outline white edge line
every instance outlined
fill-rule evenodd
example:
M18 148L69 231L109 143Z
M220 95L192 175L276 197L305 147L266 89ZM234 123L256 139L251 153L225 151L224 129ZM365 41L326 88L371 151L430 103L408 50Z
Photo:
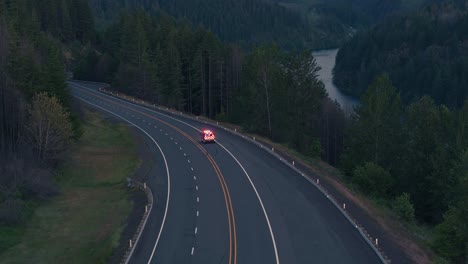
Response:
M225 147L221 143L217 142L238 164L241 168L249 181L251 185L251 186L256 194L258 200L262 208L264 215L266 219L269 230L273 244L275 254L276 262L278 264L280 263L279 258L278 252L275 239L270 221L267 213L262 200L251 178L245 169L234 155Z
M111 96L104 93L102 93L106 96L131 105L136 106L142 109L161 115L179 122L193 128L198 131L201 131L193 126L185 122L165 114L137 104L119 98L115 96ZM387 262L380 252L363 232L361 228L357 228L362 237L374 251L383 264ZM282 159L277 153L273 153L270 149L266 148L262 148L261 144L248 138L243 135L230 130L225 130L234 135L236 135L260 147L272 155L279 159ZM321 192L325 195L327 194L311 179L303 174L303 172L289 164L289 163L283 160L282 162L302 176ZM328 199L345 217L350 223L354 227L356 227L356 223L352 220L334 200ZM184 118L190 119L197 122L202 123L202 122L189 116L184 116ZM97 92L99 91L84 87L85 89ZM221 127L221 126L214 124L210 124L217 127ZM73 84L79 86L81 85L75 84Z
M236 161L241 168L248 179L255 192L263 211L265 217L267 222L273 245L275 254L276 262L278 264L280 263L276 243L268 215L258 192L254 184L245 169L234 155L228 150L222 144L217 141L218 144ZM130 104L138 107L139 107L169 118L179 122L188 126L194 129L199 132L201 132L202 131L193 126L185 122L164 114L152 110L138 105L136 104ZM129 104L129 103L125 101L120 99L121 98L111 97L126 103ZM197 196L197 202L199 202L199 198ZM108 97L110 97L109 95L105 94ZM191 168L192 170L193 172L193 168ZM85 88L88 89L90 88Z
M304 173L297 168L282 159L278 154L271 151L270 149L261 147L261 144L241 134L239 134L231 130L225 130L234 135L239 136L245 140L250 142L260 147L270 154L277 158L289 167L302 176L314 186L318 190L325 196L327 195L322 188L319 187L313 180L308 177L304 175ZM127 103L127 104L136 106L140 108L166 117L179 122L193 128L198 131L201 131L193 126L185 122L168 115L134 103L121 99L117 97L108 95L104 93L103 94L110 98L113 98L119 101ZM383 264L387 262L381 253L369 239L364 233L361 228L357 228L361 236L368 244ZM332 199L328 199L344 216L352 226L356 228L356 224L344 210ZM203 122L188 116L183 117L189 119L190 119L196 122ZM217 127L221 127L220 125L210 124ZM85 88L91 90L93 89L87 88ZM160 107L160 111L163 111ZM207 124L206 120L204 123Z
M165 212L163 218L162 224L150 257L147 263L150 263L153 257L162 233L167 215L169 203L170 195L170 175L168 166L166 158L161 148L157 142L143 129L132 122L117 114L113 112L107 110L97 105L83 99L76 97L78 99L112 114L133 125L139 129L149 137L155 144L158 148L163 158L166 168L167 177L168 181L168 187ZM130 260L135 249L139 241L141 234L140 232L134 245L131 250L130 254L126 262L126 264ZM142 230L145 228L148 217L147 217L144 222ZM148 216L149 216L152 208L151 207Z

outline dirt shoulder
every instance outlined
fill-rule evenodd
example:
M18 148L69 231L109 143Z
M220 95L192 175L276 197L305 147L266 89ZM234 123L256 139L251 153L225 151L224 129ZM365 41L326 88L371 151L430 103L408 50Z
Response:
M432 263L434 255L427 246L404 226L390 211L380 207L364 196L352 190L346 185L341 172L337 169L319 160L306 157L280 144L271 141L260 136L246 133L240 126L228 123L223 123L199 116L195 116L164 107L156 106L137 98L131 97L126 95L108 91L103 89L101 91L134 103L140 104L149 108L156 108L162 111L208 122L230 129L261 142L265 146L271 148L285 160L290 162L294 161L296 167L305 173L307 177L314 181L318 179L321 187L340 205L346 204L346 212L361 229L379 250L389 263Z

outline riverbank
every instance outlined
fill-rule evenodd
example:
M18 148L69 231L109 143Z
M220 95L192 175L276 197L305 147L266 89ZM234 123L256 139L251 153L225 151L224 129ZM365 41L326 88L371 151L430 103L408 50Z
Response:
M333 101L337 101L341 106L344 111L348 114L353 112L353 107L359 103L358 99L344 94L337 88L333 82L333 69L335 65L336 57L339 49L331 49L329 50L321 50L312 52L312 54L316 60L317 64L322 68L318 73L318 78L323 82L328 95Z
M121 234L126 225L126 220L133 207L130 195L126 188L126 178L133 174L138 164L134 142L128 128L124 125L111 124L96 114L84 110L83 134L72 151L69 158L61 168L55 178L60 194L45 202L39 203L33 212L30 219L25 226L18 227L3 227L0 234L3 240L12 241L9 248L0 254L3 263L103 263L108 262L114 248L118 246Z

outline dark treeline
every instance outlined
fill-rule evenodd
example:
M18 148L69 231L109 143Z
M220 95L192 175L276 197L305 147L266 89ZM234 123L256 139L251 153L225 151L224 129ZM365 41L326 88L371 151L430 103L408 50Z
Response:
M408 102L416 100L423 95L429 95L438 103L442 103L451 107L456 106L461 106L468 93L468 49L466 45L468 34L468 14L466 9L465 0L447 1L442 4L432 5L415 12L405 15L391 17L372 29L358 34L339 51L336 61L335 74L335 81L339 88L348 93L357 96L362 94L375 76L386 71L395 85L401 93L404 100Z
M396 0L382 0L378 1L372 0L321 0L315 1L293 0L269 0L271 1L287 7L316 17L321 16L333 24L338 25L334 22L344 25L355 27L368 26L380 20L390 14L397 12L403 11L418 5L427 0L422 1L418 0L413 1L411 0L402 1Z
M98 18L108 23L115 20L122 11L135 8L140 8L152 12L158 12L161 10L179 19L185 19L196 25L203 25L203 27L213 32L224 41L241 43L246 45L254 43L275 41L285 48L290 48L303 47L309 45L312 39L310 28L304 19L298 14L278 5L256 0L230 0L226 1L214 0L192 1L187 0L181 1L162 0L154 1L134 0L130 1L116 0L92 0L90 2Z
M1 7L4 11L5 18L13 25L14 29L33 40L42 33L50 34L58 40L67 42L76 40L84 42L91 41L94 36L94 20L92 12L88 4L87 0L2 0Z
M206 0L198 1L184 0L180 1L164 0L151 1L141 0L89 0L96 15L99 25L108 24L116 20L123 11L136 8L144 9L151 13L159 12L161 10L180 20L186 20L196 26L200 25L214 33L224 42L235 43L245 48L249 48L254 45L274 42L282 48L289 50L307 48L317 49L331 47L336 47L348 39L350 30L348 26L342 23L342 20L332 19L332 13L338 9L327 10L315 8L320 12L324 11L324 15L318 14L313 17L299 9L290 8L271 1L257 0Z
M107 40L101 44L102 53L89 49L75 71L75 77L108 82L123 92L194 114L241 124L249 131L270 137L274 140L287 144L304 154L317 157L323 154L325 160L335 164L342 149L344 115L339 106L328 99L322 83L317 80L317 64L309 52L295 52L287 53L272 45L259 46L247 54L235 45L227 45L221 42L211 33L200 28L193 30L191 26L182 22L177 23L174 19L161 13L153 17L142 11L136 11L125 14L101 34L101 38Z
M418 8L425 5L436 2L445 1L443 0L381 0L377 1L373 0L329 0L315 3L311 3L312 7L323 8L329 13L334 14L348 24L353 25L371 25L380 22L388 16L397 13L404 13Z
M406 106L402 102L399 92L392 85L387 75L383 75L374 80L363 96L361 104L357 109L349 130L346 147L342 159L342 167L351 182L357 185L363 192L381 200L395 211L402 220L409 222L416 220L431 226L437 225L434 233L433 248L440 254L455 263L465 263L468 238L467 219L468 171L468 100L467 98L462 109L452 110L443 105L437 105L432 98L425 96Z
M56 192L51 177L60 153L65 149L72 137L72 123L77 131L77 122L73 122L68 111L70 107L70 101L65 82L64 58L60 41L84 41L92 37L94 30L86 31L80 23L93 18L79 12L81 5L86 6L86 2L78 0L62 1L10 0L0 0L0 223L14 224L23 221L27 211L27 201L39 197L46 197Z

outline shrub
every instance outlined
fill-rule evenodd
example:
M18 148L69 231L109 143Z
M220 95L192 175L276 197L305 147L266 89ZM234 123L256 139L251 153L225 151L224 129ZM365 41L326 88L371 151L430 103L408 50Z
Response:
M410 200L410 195L407 193L403 193L403 194L397 197L396 198L393 203L393 209L394 211L397 215L399 219L407 222L410 223L414 221L414 216L415 214L413 205Z
M452 263L465 263L464 259L467 259L468 255L468 229L466 221L466 211L462 210L458 208L452 207L444 214L444 221L435 227L434 232L434 238L432 244L433 249L440 255L445 258L451 260Z
M383 168L378 165L371 162L368 162L363 165L356 167L354 170L352 179L353 183L357 184L362 191L373 196L378 197L383 197L387 196L393 182L390 173Z

